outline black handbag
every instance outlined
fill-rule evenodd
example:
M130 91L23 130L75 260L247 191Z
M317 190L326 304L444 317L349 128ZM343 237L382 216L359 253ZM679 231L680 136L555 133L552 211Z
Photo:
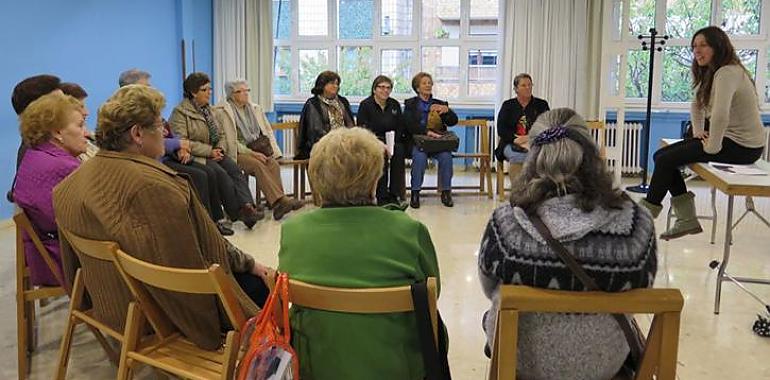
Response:
M559 242L553 237L550 231L537 214L533 213L528 216L534 226L552 249L579 280L588 291L602 291L596 283L585 271L570 252ZM630 372L634 372L638 371L643 357L645 346L645 341L640 328L634 318L629 318L624 314L611 314L618 324L625 336L630 350L629 356L621 371ZM627 373L624 375L631 375Z
M256 152L262 153L264 155L268 157L272 157L274 153L270 139L266 135L262 134L258 138L251 142L247 144L248 148Z
M459 138L453 131L447 131L442 133L440 137L430 137L427 135L414 135L413 137L415 146L421 151L427 154L430 154L447 151L456 152L459 147Z

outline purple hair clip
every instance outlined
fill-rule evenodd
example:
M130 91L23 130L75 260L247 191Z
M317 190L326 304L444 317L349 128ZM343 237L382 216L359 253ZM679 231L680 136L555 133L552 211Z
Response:
M533 145L539 146L554 142L562 139L567 137L567 128L563 126L555 126L557 127L552 127L544 131L535 137Z

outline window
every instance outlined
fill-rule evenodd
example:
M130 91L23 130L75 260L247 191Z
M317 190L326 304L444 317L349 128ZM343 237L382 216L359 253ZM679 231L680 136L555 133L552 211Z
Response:
M472 50L468 52L468 92L470 97L491 97L496 95L496 84L497 50Z
M327 0L298 0L298 31L300 36L323 36L327 35L328 27L328 19Z
M498 35L498 4L496 0L470 0L469 35Z
M300 66L299 70L300 86L300 92L304 94L309 94L314 85L317 75L322 72L329 69L328 60L328 50L299 50L299 60Z
M275 68L274 95L277 101L300 101L307 98L317 76L322 70L334 70L342 78L340 93L355 103L370 95L372 79L381 74L389 76L394 82L393 96L400 100L414 96L410 81L417 72L424 71L432 75L436 97L456 103L488 105L494 102L497 88L497 38L499 0L273 0L273 7Z
M655 26L659 33L669 35L660 52L656 51L655 56L651 102L655 108L672 108L687 109L693 96L691 70L693 56L690 45L693 34L698 30L709 25L719 26L728 34L739 58L755 80L758 93L764 93L761 99L763 109L770 110L770 42L762 17L763 9L770 5L770 0L611 0L604 17L610 34L602 48L607 70L602 90L610 103L616 102L634 108L643 108L647 99L650 51L641 49L638 34L648 35L650 27ZM625 99L619 99L620 89L625 90ZM623 79L624 84L622 89L619 79ZM618 25L624 26L618 32Z

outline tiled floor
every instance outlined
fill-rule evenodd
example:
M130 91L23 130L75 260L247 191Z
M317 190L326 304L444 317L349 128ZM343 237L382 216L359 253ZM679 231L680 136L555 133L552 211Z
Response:
M710 260L720 258L722 254L726 197L718 195L719 220L716 245L709 244L707 233L668 242L659 241L659 269L655 286L680 288L686 299L681 328L678 374L680 379L770 379L770 339L758 337L751 332L751 325L763 307L731 284L724 284L721 315L712 314L716 273L707 268ZM484 340L480 325L481 314L489 306L479 287L476 271L476 254L483 229L491 212L500 202L476 196L459 196L453 209L442 207L437 197L424 197L422 209L407 212L428 226L438 253L442 278L442 293L439 305L450 334L450 365L455 379L485 379L488 362L482 352ZM16 378L15 278L14 271L14 229L9 227L0 230L0 295L2 301L0 335L3 353L0 357L0 379ZM770 230L750 215L736 230L730 273L770 278ZM31 379L48 379L53 374L67 306L66 301L58 301L43 308L38 328L39 336L38 348L33 358ZM104 379L113 377L115 372L92 337L79 328L69 368L69 378L86 379ZM254 255L259 261L273 266L277 264L278 238L281 224L267 219L248 232L238 223L232 241ZM697 194L698 209L708 211L708 189L697 183L693 187ZM748 285L763 299L770 302L770 286ZM762 215L770 216L770 200L756 199L757 208ZM657 221L658 233L665 227L665 219L662 215ZM736 216L743 212L743 200L736 201ZM709 222L704 222L704 229L710 227ZM471 181L470 175L461 180Z

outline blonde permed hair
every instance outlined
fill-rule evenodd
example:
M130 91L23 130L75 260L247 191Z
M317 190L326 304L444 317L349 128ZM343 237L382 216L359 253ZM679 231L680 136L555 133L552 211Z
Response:
M97 119L96 140L100 148L113 151L121 151L127 148L131 141L128 132L134 124L144 129L155 128L156 119L160 116L161 111L165 106L164 96L158 91L148 86L135 84L121 87L99 108Z
M314 191L318 193L323 205L370 205L374 203L374 192L375 186L382 173L384 162L384 146L368 129L357 128L340 128L331 131L316 143L313 147L310 155L308 173Z
M82 103L73 97L59 92L52 92L41 97L30 104L20 116L20 130L23 141L25 144L33 147L50 140L53 133L66 127L73 112L77 112L81 118Z

